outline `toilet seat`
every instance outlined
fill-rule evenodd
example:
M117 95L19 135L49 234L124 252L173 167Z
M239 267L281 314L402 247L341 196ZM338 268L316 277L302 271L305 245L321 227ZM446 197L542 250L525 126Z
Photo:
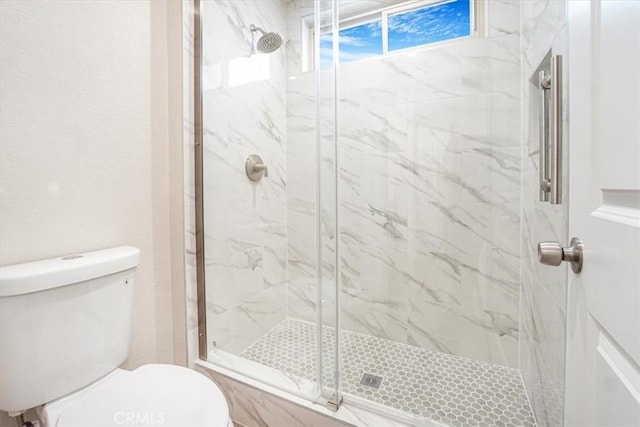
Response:
M155 365L143 365L133 371L117 370L101 380L78 392L46 405L39 411L42 420L47 427L86 427L143 426L182 427L186 426L199 427L227 427L231 424L226 399L218 387L210 380L193 370L173 365Z

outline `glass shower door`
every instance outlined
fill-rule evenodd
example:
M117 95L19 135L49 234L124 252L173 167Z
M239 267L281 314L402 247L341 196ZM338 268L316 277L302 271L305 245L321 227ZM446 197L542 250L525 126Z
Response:
M251 1L247 2L200 0L199 5L201 60L200 69L202 166L203 275L206 305L206 357L208 361L312 400L319 396L317 321L315 311L317 295L303 291L290 298L289 272L302 274L307 281L315 281L315 237L312 232L303 254L297 254L295 266L288 254L291 250L287 235L296 233L287 220L290 213L287 161L287 72L286 37L288 25L284 2ZM291 321L290 312L305 313L302 321L296 323ZM314 226L315 210L301 220Z
M342 402L341 387L341 362L340 293L339 289L340 277L340 244L339 240L340 220L338 200L340 196L338 173L339 169L338 98L338 42L339 2L328 0L314 0L314 20L311 32L313 47L313 72L316 82L316 132L315 136L317 185L316 192L317 219L319 250L317 263L320 267L319 279L317 284L320 304L318 312L321 326L321 337L320 347L323 381L323 394L328 400L327 407L336 411Z
M334 410L339 404L339 337L336 332L339 297L336 278L336 135L335 68L312 71L304 68L296 51L300 44L292 41L292 34L300 34L301 20L313 28L331 28L336 18L336 3L331 1L274 2L256 1L243 2L198 0L196 4L200 31L196 36L196 56L201 60L196 74L201 102L196 104L197 118L196 129L202 143L197 147L196 156L201 172L200 183L201 193L196 195L201 221L198 231L202 246L199 278L202 290L199 300L206 322L201 329L201 355L210 362L309 399L324 403ZM308 52L320 53L320 40L309 39Z
M451 425L532 425L534 421L518 369L520 280L521 164L522 157L519 17L521 1L446 1L340 2L340 41L338 85L338 200L339 283L342 345L341 386L346 400L359 401L412 422L428 419Z

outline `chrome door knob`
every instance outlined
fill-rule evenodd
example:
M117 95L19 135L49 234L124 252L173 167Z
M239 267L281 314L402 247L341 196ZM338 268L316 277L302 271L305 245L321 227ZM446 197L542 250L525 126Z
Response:
M558 266L562 263L563 259L563 249L561 245L557 242L547 241L538 243L538 259L540 263L553 266Z
M558 266L564 261L569 262L574 273L580 273L582 268L583 260L583 246L581 240L575 237L573 237L570 242L570 247L563 247L557 242L546 241L538 243L538 259L540 263L553 266Z

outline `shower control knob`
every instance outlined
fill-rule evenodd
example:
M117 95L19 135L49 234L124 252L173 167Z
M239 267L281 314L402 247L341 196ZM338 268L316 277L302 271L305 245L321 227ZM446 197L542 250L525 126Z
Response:
M540 263L552 266L558 266L564 261L569 262L574 273L580 273L583 261L583 246L581 240L575 237L571 239L569 247L563 247L557 242L546 241L538 243L538 259Z
M246 159L245 166L245 171L247 176L250 180L255 182L260 180L264 177L268 177L268 167L264 163L263 159L257 154L252 154Z

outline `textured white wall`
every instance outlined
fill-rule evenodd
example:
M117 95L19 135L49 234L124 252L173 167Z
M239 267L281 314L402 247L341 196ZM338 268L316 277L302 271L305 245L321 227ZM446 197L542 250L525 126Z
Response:
M127 244L139 247L142 252L135 291L133 337L130 356L125 366L132 367L151 362L173 361L171 299L170 209L174 195L169 189L168 175L172 162L169 156L170 139L168 135L167 18L165 3L141 1L35 1L23 2L3 0L0 4L0 112L0 265L6 265L82 251Z

